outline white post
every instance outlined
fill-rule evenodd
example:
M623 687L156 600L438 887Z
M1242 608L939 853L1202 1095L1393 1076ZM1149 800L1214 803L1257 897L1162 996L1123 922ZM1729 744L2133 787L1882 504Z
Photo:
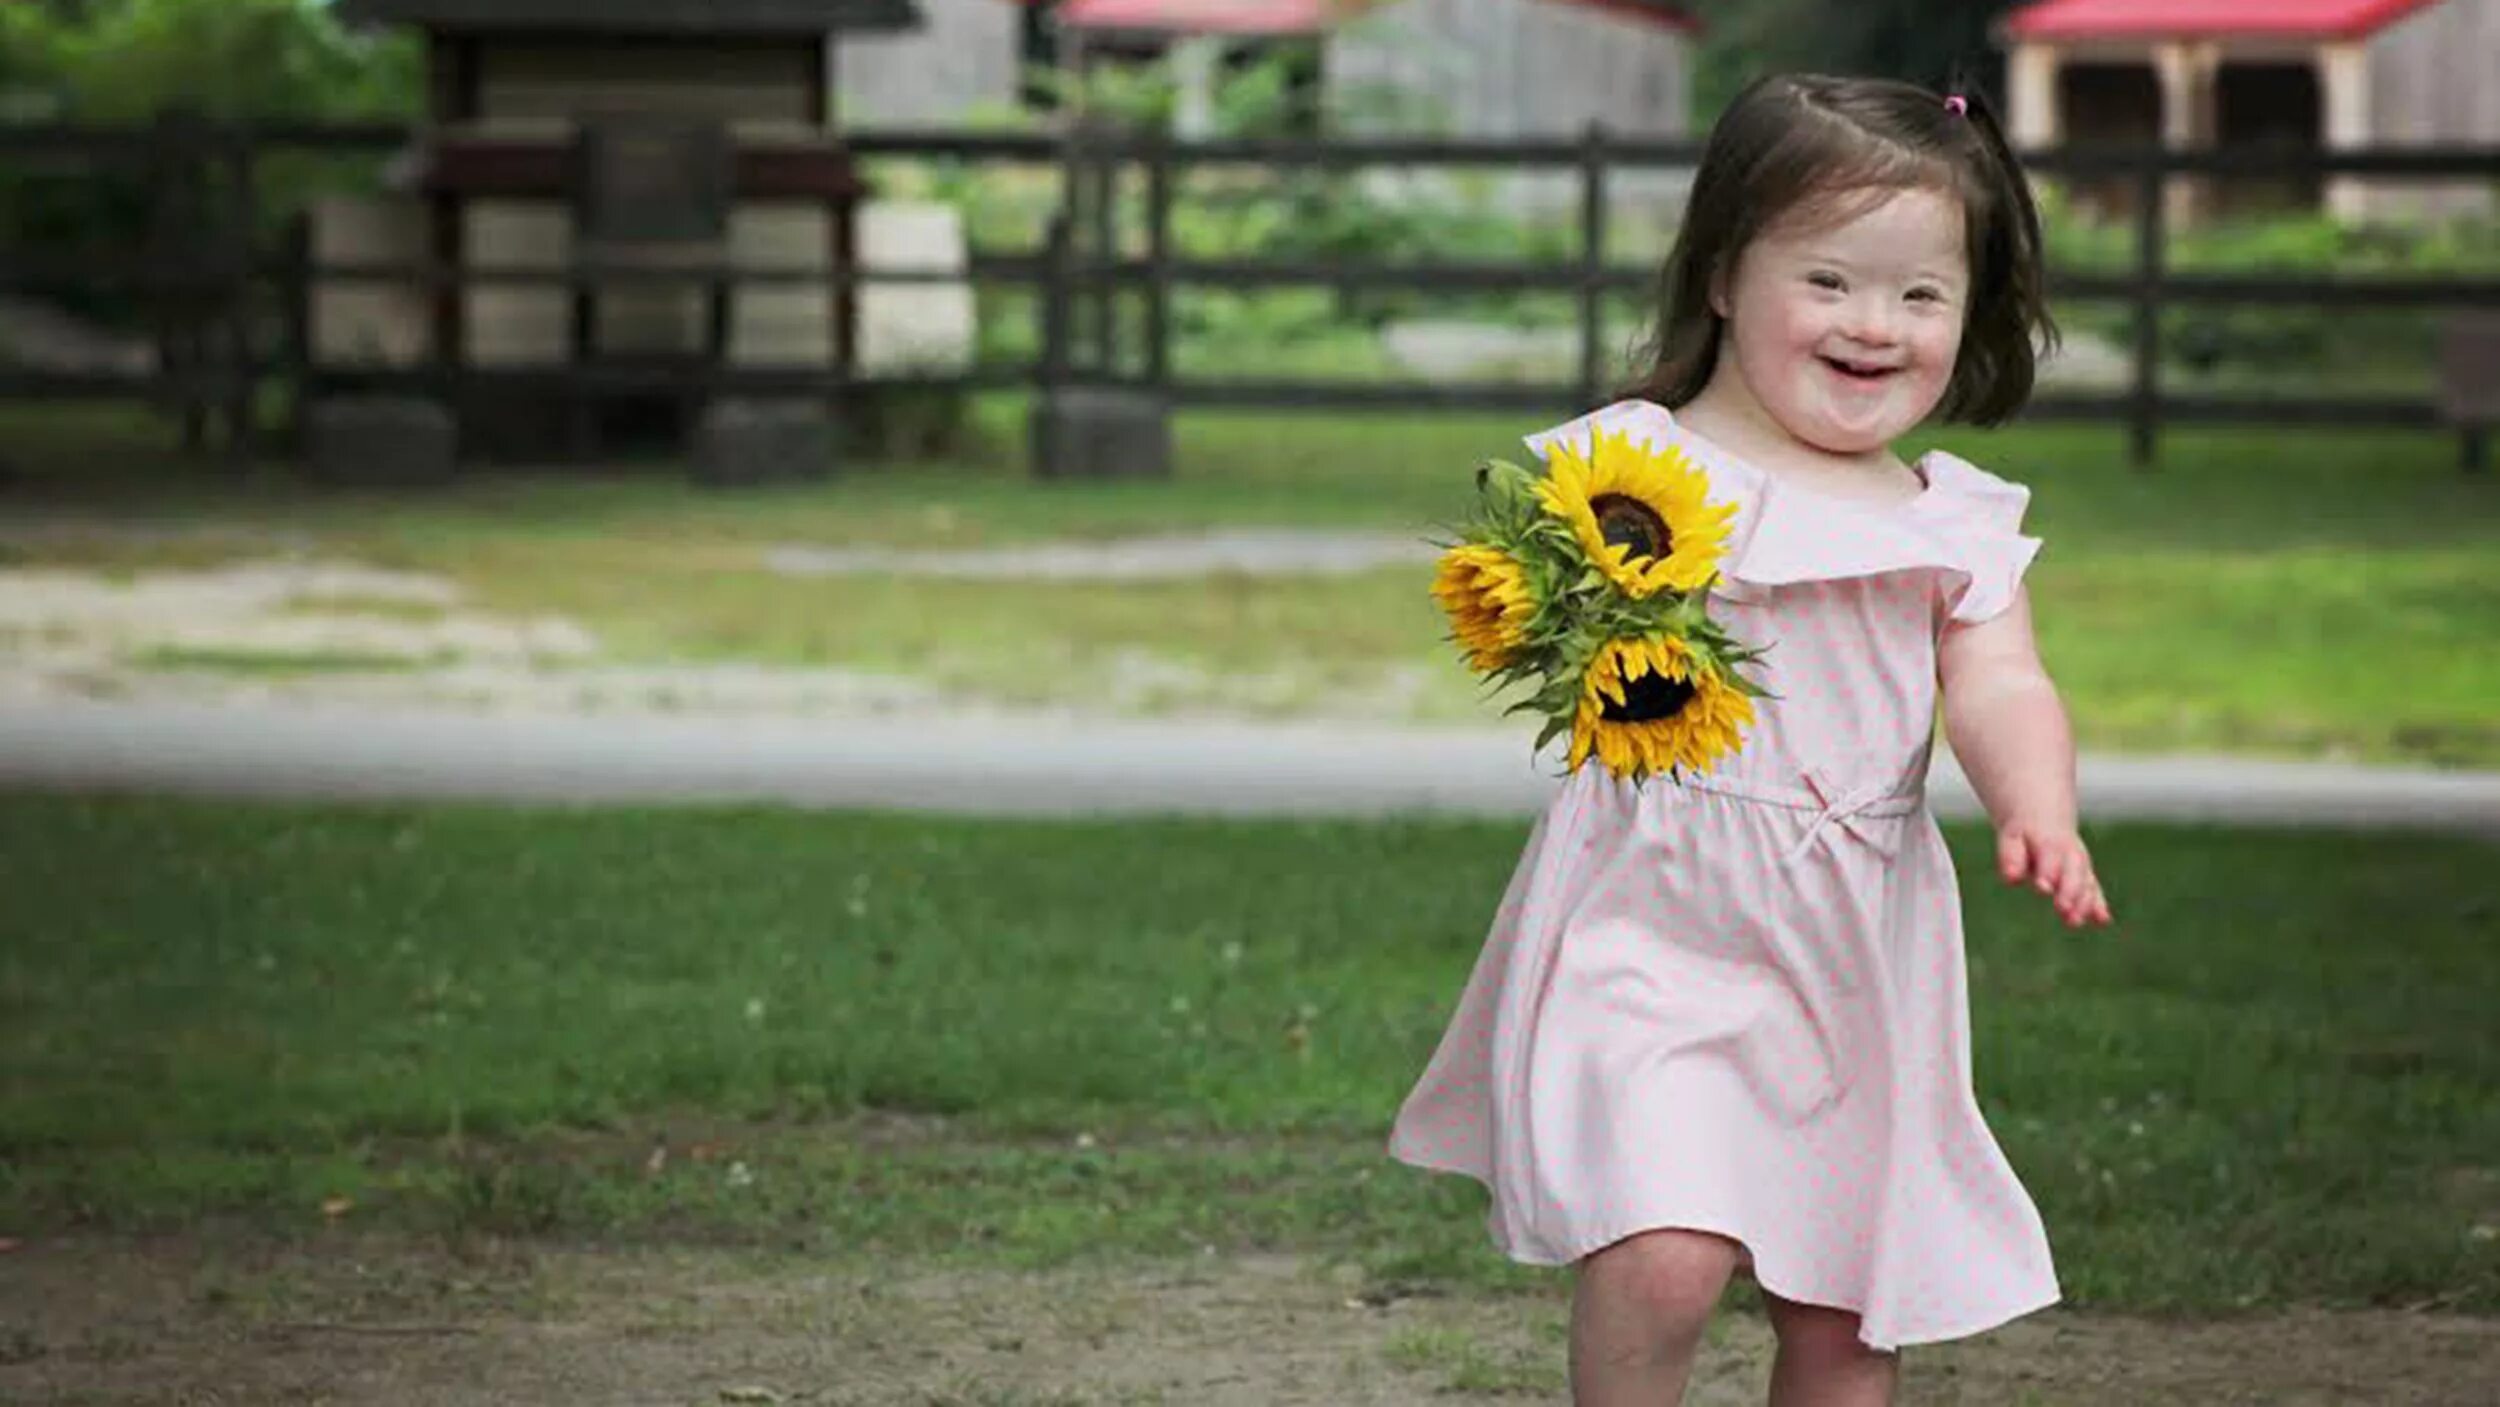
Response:
M2216 126L2214 108L2220 59L2219 48L2210 44L2192 45L2173 42L2154 45L2153 59L2162 94L2161 144L2177 152L2211 146ZM2164 184L2165 215L2175 229L2195 222L2204 207L2205 180L2192 177L2175 177Z
M2191 111L2193 140L2198 146L2211 147L2220 141L2219 73L2223 60L2222 48L2218 43L2208 42L2190 47L2190 79L2195 100Z
M2183 150L2193 142L2196 109L2193 60L2190 45L2166 41L2153 46L2153 65L2160 87L2162 103L2161 135L2164 145Z
M2062 50L2054 44L2028 42L2017 44L2011 57L2009 75L2010 138L2018 151L2055 147L2062 139L2059 89L2062 69Z
M2155 44L2152 57L2161 97L2160 143L2167 148L2180 151L2190 145L2193 127L2192 77L2187 46L2176 43ZM2165 222L2173 231L2185 223L2189 212L2187 191L2175 177L2162 183Z
M2371 135L2369 52L2361 43L2340 43L2321 46L2317 58L2323 103L2324 146L2332 152L2368 147ZM2326 196L2329 212L2338 220L2355 221L2366 218L2369 208L2369 186L2363 181L2350 176L2336 176L2327 181Z
M1184 141L1204 140L1214 135L1214 86L1220 40L1214 36L1176 37L1168 50L1168 61L1175 92L1173 135Z

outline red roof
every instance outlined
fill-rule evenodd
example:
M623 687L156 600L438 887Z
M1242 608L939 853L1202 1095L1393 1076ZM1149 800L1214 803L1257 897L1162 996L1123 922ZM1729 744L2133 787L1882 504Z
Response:
M1131 30L1197 34L1300 34L1326 29L1346 7L1335 0L1064 0L1053 13L1058 24L1080 29Z
M1062 0L1053 13L1058 23L1075 28L1194 34L1295 34L1315 32L1355 18L1379 0ZM1699 32L1701 24L1685 7L1662 0L1558 0L1688 32Z
M2322 39L2363 39L2438 0L2040 0L2013 13L2004 24L2005 35L2020 40L2277 36Z
M1700 35L1706 27L1697 15L1683 5L1652 0L1565 0L1565 1L1646 21L1690 34Z

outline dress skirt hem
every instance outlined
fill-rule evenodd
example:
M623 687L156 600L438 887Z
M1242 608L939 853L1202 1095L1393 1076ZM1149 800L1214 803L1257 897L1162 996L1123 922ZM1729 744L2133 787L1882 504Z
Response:
M1603 1225L1576 1238L1587 1244L1565 1252L1543 1251L1511 1240L1495 1232L1495 1249L1514 1263L1544 1268L1567 1266L1632 1236L1655 1231L1689 1231L1722 1237L1737 1244L1744 1255L1739 1266L1766 1292L1792 1302L1860 1315L1860 1341L1876 1351L1885 1352L1973 1337L2062 1303L2062 1295L2055 1289L1957 1320L1896 1333L1868 1334L1865 1304L1840 1303L1795 1289L1803 1278L1789 1275L1775 1252L1772 1265L1764 1264L1760 1238L1750 1234L1732 1217L1662 1213L1632 1217L1614 1225ZM1393 1144L1389 1152L1395 1161L1426 1171L1465 1176L1492 1191L1492 1181L1480 1171Z

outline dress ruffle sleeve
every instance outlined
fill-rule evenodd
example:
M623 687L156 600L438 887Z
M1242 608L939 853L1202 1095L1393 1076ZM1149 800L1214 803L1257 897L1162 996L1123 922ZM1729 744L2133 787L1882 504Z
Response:
M1928 569L1942 577L1953 621L1977 623L2006 610L2041 543L2019 532L2030 491L1939 450L1921 458L1927 490L1897 507L1860 504L1784 484L1678 426L1669 410L1648 401L1623 401L1526 437L1526 444L1542 458L1559 441L1588 453L1594 432L1621 433L1641 444L1681 449L1706 473L1714 500L1734 502L1738 509L1714 594L1736 601L1759 599L1764 587Z
M1965 553L1967 582L1952 604L1951 618L1958 623L1977 623L1998 615L2011 605L2043 541L2020 531L2031 496L2028 488L1996 476L1954 456L1937 451L1927 457L1937 518L1948 528Z

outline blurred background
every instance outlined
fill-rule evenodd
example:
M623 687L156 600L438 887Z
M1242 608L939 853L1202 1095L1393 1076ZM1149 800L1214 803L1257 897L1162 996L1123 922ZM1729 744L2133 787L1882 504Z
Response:
M1594 403L1633 374L1701 132L1742 82L1784 67L1896 74L1989 97L2038 172L2064 338L2019 429L1944 440L2040 490L2052 637L2092 743L2466 764L2496 759L2483 557L2495 279L2500 13L2483 0L2279 4L1396 3L904 0L696 5L63 1L11 5L0 20L0 447L12 513L9 694L258 691L845 707L918 701L1462 722L1491 718L1441 641L1412 571L1473 458ZM2289 593L2367 614L2382 667L2349 669L2337 610L2283 612ZM1150 561L1009 552L1116 536L1178 538Z
M1525 729L1466 674L1424 585L1475 466L1632 378L1703 133L1743 83L1780 69L1886 74L1985 97L2026 157L2046 218L2060 343L2019 422L1918 435L2032 488L2039 632L2086 749L2087 813L2121 928L2085 941L1987 883L1991 839L1960 810L1981 1099L2056 1234L2070 1305L2051 1332L1946 1350L1935 1401L2205 1403L2224 1374L2266 1401L2475 1402L2500 1375L2500 928L2487 875L2500 817L2500 546L2500 0L335 0L14 0L0 4L0 1398L159 1401L169 1382L261 1400L479 1401L1396 1402L1560 1394L1561 1284L1493 1261L1473 1188L1387 1167L1377 1140L1448 1016L1536 800ZM1704 1401L1756 1400L1766 1343L1749 1325L1714 1343ZM804 812L710 803L869 797L893 807ZM1464 792L1493 817L1416 816ZM1134 814L1272 808L1293 819Z

